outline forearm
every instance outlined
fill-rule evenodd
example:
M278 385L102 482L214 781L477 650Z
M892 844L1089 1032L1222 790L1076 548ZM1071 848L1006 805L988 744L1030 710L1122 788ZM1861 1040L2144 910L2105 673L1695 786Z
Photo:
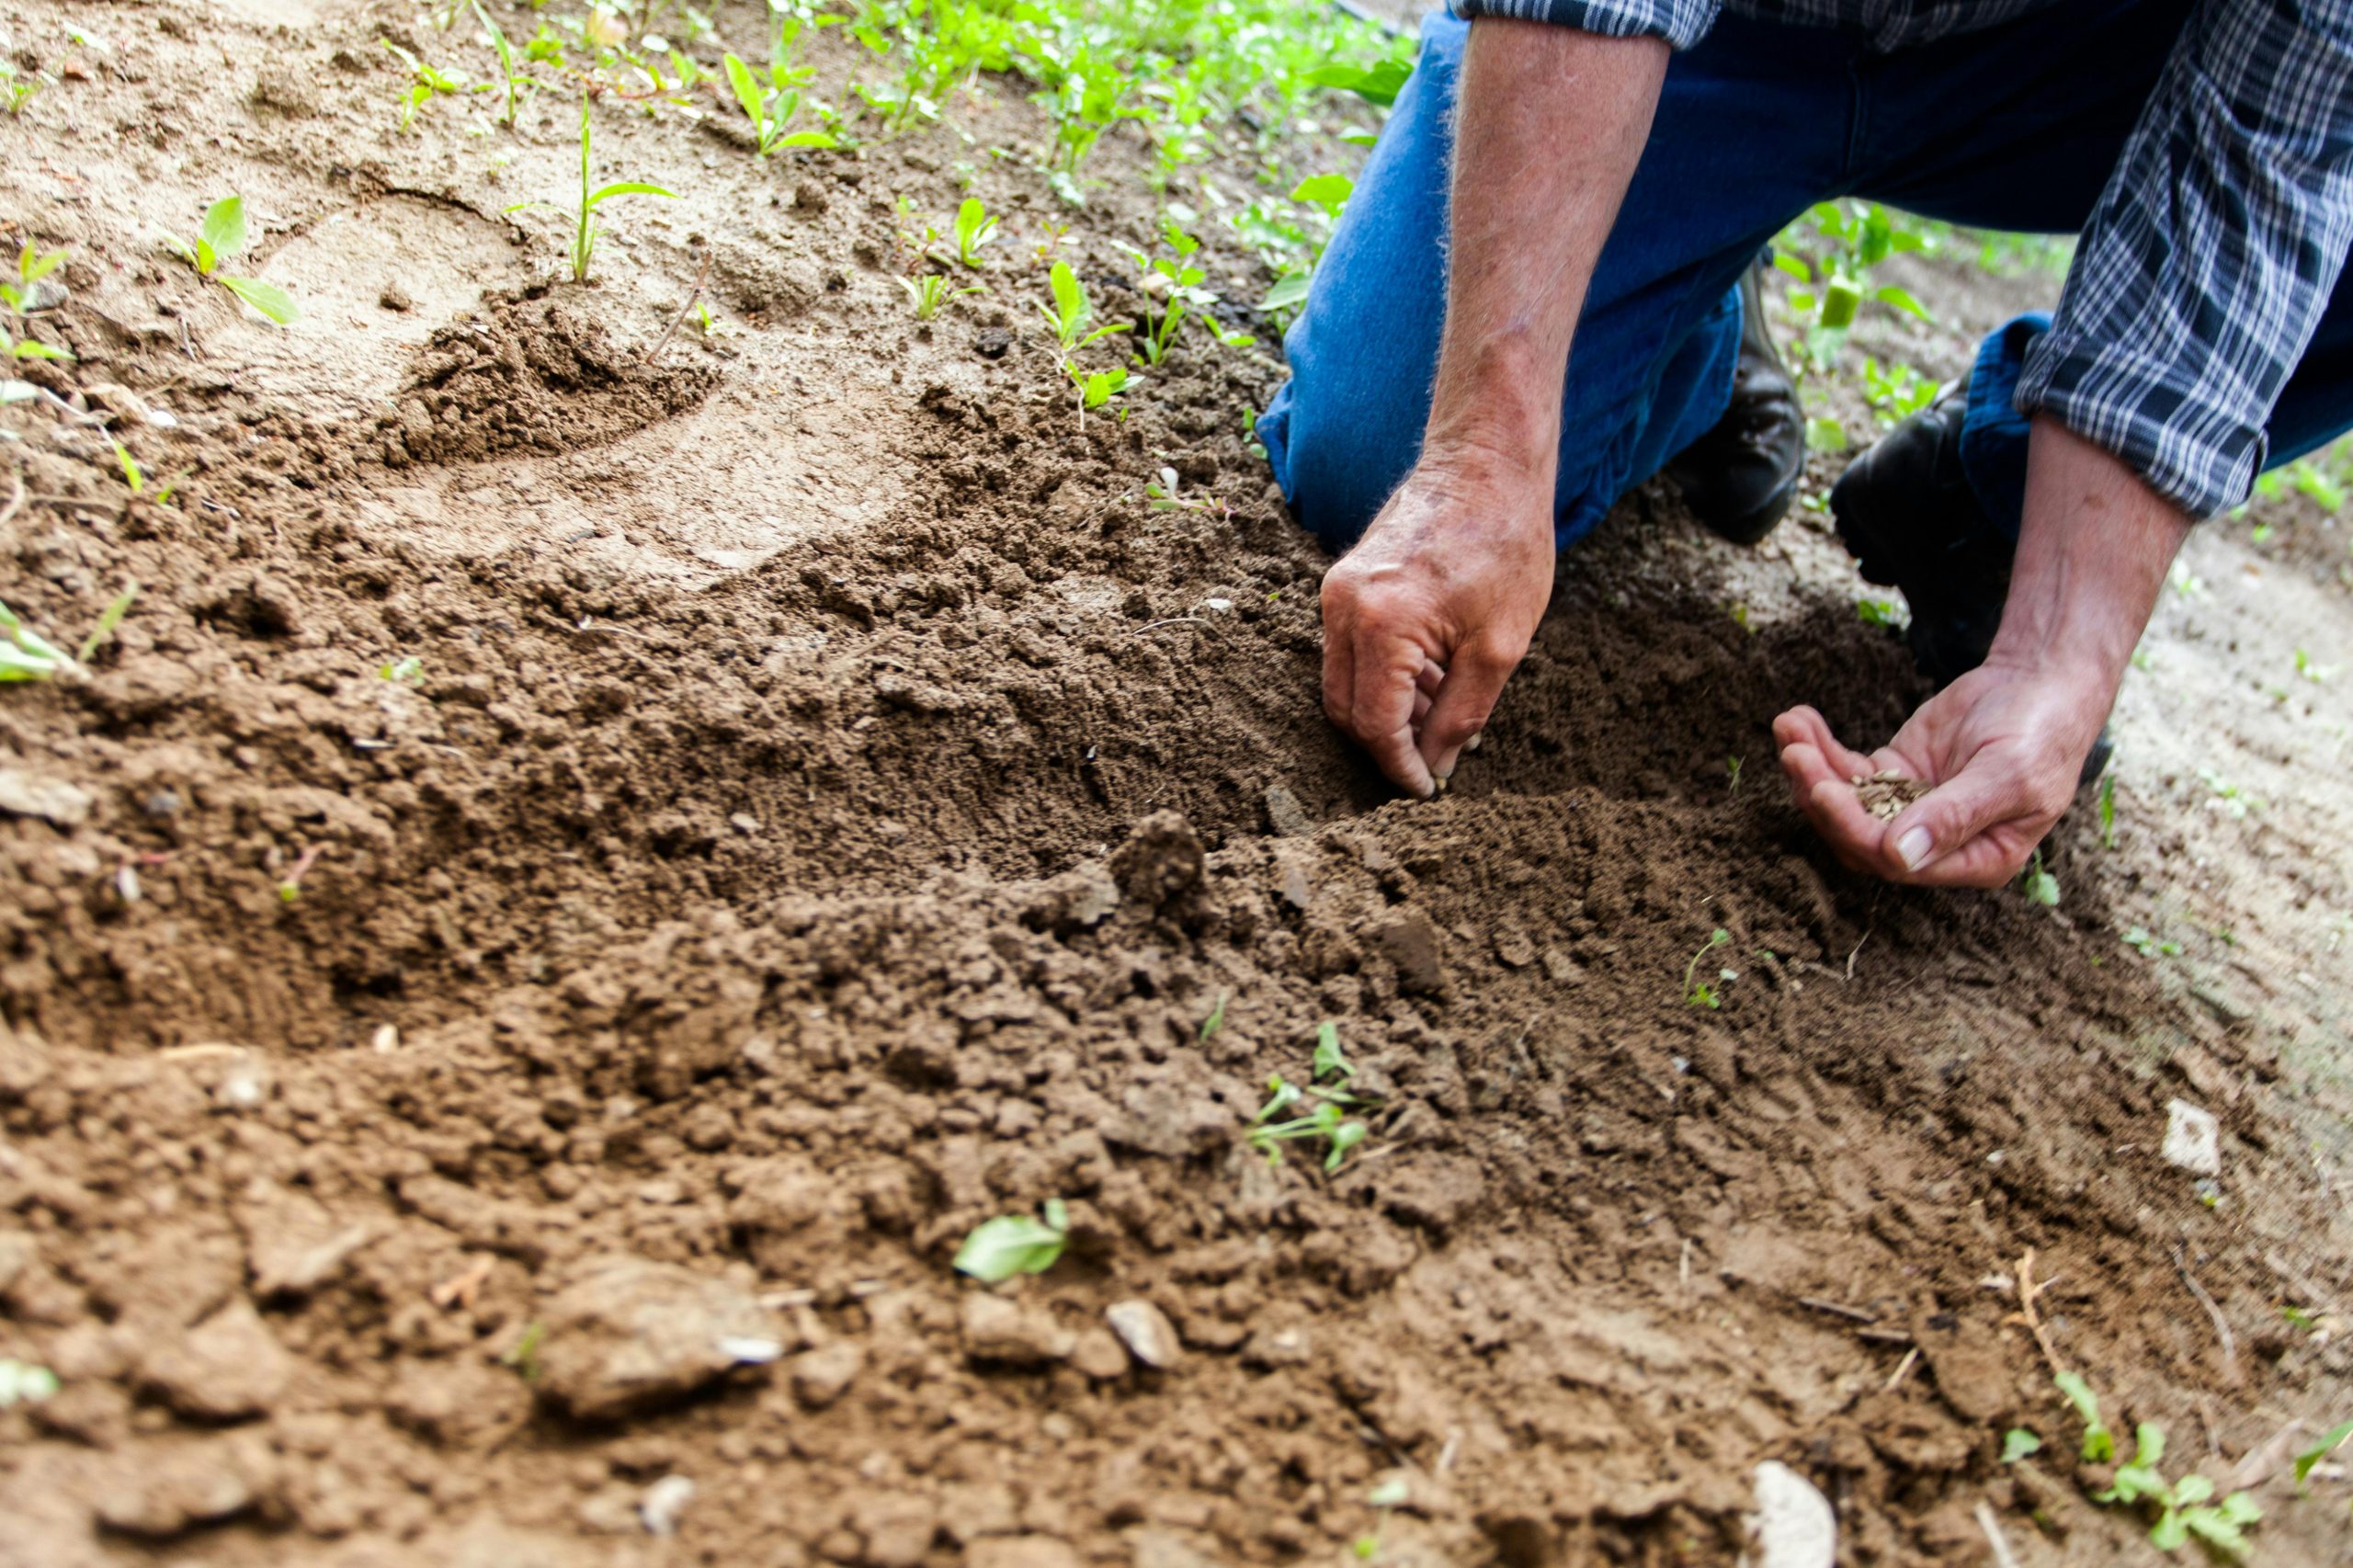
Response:
M1646 142L1669 51L1656 38L1610 39L1536 22L1484 17L1473 23L1462 70L1451 192L1448 306L1424 459L1498 464L1550 486L1557 457L1563 387L1572 336L1591 274Z
M2189 520L2111 454L2076 437L2051 418L2036 420L2030 442L2022 530L2002 620L1987 663L2069 675L2088 687L2098 685L2099 712L2103 716L2189 527Z

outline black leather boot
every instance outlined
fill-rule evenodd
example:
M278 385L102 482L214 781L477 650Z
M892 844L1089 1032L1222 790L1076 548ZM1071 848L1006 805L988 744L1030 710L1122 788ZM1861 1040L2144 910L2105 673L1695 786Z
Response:
M1762 257L1748 269L1740 285L1745 316L1731 405L1713 428L1667 462L1664 472L1677 484L1689 509L1709 529L1734 543L1751 546L1768 536L1789 509L1803 473L1804 421L1794 384L1768 335L1761 290Z
M2016 547L1985 515L1963 474L1959 450L1969 393L1967 378L1945 389L1928 409L1908 418L1853 460L1832 489L1830 503L1837 531L1867 581L1903 589L1912 615L1904 638L1920 670L1940 689L1984 661L2000 622ZM2113 752L2104 728L2085 764L2080 782L2097 779Z

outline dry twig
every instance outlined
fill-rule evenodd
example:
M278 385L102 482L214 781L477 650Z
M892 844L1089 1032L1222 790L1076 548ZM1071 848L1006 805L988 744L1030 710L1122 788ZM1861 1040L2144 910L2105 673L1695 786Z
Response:
M704 291L710 265L710 254L707 248L703 254L695 282L688 296L664 332L645 356L646 364L654 364Z
M2052 1286L2050 1281L2037 1286L2033 1278L2034 1249L2029 1246L2023 1254L2017 1267L2017 1281L2020 1310L2006 1318L2004 1322L2023 1324L2033 1336L2051 1371L2055 1376L2066 1369L2051 1341L2048 1333L2036 1310L2036 1301Z
M2206 1312L2217 1334L2222 1351L2222 1373L2226 1384L2236 1386L2240 1381L2234 1334L2217 1303L2190 1273L2182 1249L2177 1244L2170 1249L2172 1261L2185 1286Z

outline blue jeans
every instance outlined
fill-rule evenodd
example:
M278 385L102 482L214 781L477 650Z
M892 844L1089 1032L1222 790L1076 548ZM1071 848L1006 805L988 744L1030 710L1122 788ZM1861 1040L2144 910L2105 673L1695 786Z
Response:
M1965 226L2072 233L2087 217L2188 12L2188 0L2072 0L2009 24L1889 54L1874 53L1858 33L1723 17L1699 46L1672 59L1649 141L1587 290L1567 368L1555 504L1558 544L1587 534L1612 505L1712 426L1727 409L1742 324L1737 279L1763 245L1814 202L1853 193ZM1354 541L1418 457L1443 318L1449 136L1468 25L1442 13L1426 24L1421 57L1361 175L1285 346L1291 374L1257 426L1282 490L1300 521L1336 551ZM1973 369L1962 464L1989 517L2015 539L2024 485L2027 424L2010 406L2025 351L2048 317L2013 320L1984 341ZM2349 268L2270 422L2268 463L2287 462L2353 426L2353 268Z

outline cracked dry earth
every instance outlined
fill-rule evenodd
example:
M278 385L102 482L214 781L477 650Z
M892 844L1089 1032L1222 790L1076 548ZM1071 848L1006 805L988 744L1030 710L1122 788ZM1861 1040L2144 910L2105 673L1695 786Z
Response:
M1662 493L1631 502L1574 564L1485 744L1440 803L1393 801L1316 710L1318 551L1289 523L1242 431L1277 371L1196 337L1113 418L1078 420L1031 312L1048 224L1115 309L1151 228L1129 131L1097 154L1108 188L1074 222L1019 157L977 173L1010 236L979 293L917 328L894 278L895 198L943 214L959 195L946 134L758 161L715 102L702 121L598 111L599 171L682 193L614 209L595 287L556 282L553 229L501 209L566 188L574 114L553 95L500 131L469 100L393 132L399 72L376 40L453 50L397 6L112 6L104 42L0 131L6 244L68 244L67 301L39 326L78 358L25 371L59 399L3 415L27 496L0 525L0 597L70 642L130 578L143 591L89 678L0 692L0 1354L53 1369L59 1392L0 1413L1 1561L31 1564L1184 1564L1346 1561L1370 1537L1382 1563L1733 1562L1759 1461L1788 1463L1836 1505L1846 1563L1984 1562L1983 1503L2025 1563L2144 1562L2141 1531L2096 1506L2018 1295L2029 1254L2050 1350L2215 1477L2258 1476L2267 1561L2347 1562L2341 1476L2296 1499L2279 1433L2347 1415L2352 1157L2342 961L2345 687L2256 697L2281 614L2342 649L2349 610L2327 552L2267 559L2217 529L2192 547L2211 600L2167 608L2151 644L2182 676L2127 688L2116 847L2078 811L2049 846L2063 905L1893 891L1848 877L1813 842L1773 777L1770 716L1807 699L1859 737L1888 733L1921 692L1838 557L1799 525L1753 556L1705 542ZM1272 1165L1244 1142L1272 1074L1301 1079L1325 1020L1355 1063L1371 1134L1335 1174L1302 1148ZM304 303L287 331L242 314L153 244L233 187L255 212L251 268ZM949 1267L977 1221L1065 1199L1069 1248L1049 1273L987 1289ZM2157 1154L2174 1097L2222 1119L2218 1202ZM993 141L1034 147L1045 126L1009 86L953 106ZM2198 758L2228 757L2268 804L2246 818L2199 809ZM70 8L17 4L5 24L21 56L59 67ZM722 332L659 338L706 261ZM1686 1005L1685 966L1721 926L1719 1006ZM129 497L93 409L173 495ZM1212 285L1256 299L1265 273L1211 242ZM2185 951L2143 958L2118 931L2170 918ZM2009 1425L2047 1437L2033 1460L1996 1462ZM766 24L732 5L718 24L743 49Z

